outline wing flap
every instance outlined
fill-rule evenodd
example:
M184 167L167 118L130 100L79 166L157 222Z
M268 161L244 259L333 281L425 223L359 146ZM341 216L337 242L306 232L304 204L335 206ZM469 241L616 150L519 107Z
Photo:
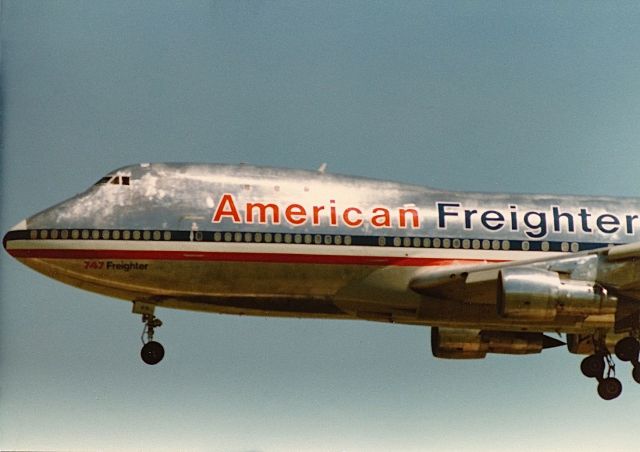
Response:
M609 248L607 253L607 257L608 261L614 262L623 260L636 258L640 258L640 242L628 243L630 244L619 245Z
M415 276L409 283L409 287L420 294L436 298L484 304L494 304L496 299L497 278L501 267L494 264L452 267L433 271L424 271Z
M528 267L554 272L573 280L597 282L604 287L616 288L620 290L635 290L640 287L640 242L626 244L575 253L565 254L524 261L516 261L497 263L452 266L438 269L426 268L418 271L409 282L409 288L422 295L448 300L453 300L469 303L491 304L496 302L497 286L500 271L505 268Z

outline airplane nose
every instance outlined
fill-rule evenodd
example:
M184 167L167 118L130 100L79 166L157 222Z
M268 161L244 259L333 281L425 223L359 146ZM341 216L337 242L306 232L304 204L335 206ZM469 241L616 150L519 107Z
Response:
M27 228L27 223L26 219L24 219L10 229L10 231L22 230L26 230Z
M17 238L18 231L27 231L27 223L26 219L24 219L14 226L4 235L3 240L3 247L9 252L7 245L9 241Z

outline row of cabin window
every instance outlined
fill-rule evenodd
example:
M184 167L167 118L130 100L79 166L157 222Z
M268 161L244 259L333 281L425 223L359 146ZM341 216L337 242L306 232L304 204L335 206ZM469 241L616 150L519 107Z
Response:
M352 236L343 236L277 233L224 232L215 232L212 239L216 242L229 242L284 243L327 245L352 245ZM110 240L163 240L168 241L172 239L171 231L155 231L88 230L31 230L31 239L77 239ZM507 240L451 239L447 238L389 237L380 236L378 240L378 246L387 246L389 238L394 247L474 249L475 250L511 250L511 242ZM561 242L561 252L578 252L580 247L578 243ZM202 241L204 236L202 231L192 231L189 237L191 241ZM521 250L530 251L530 243L524 240L521 244ZM550 251L550 243L545 241L541 245L541 251Z
M132 231L108 230L55 230L31 230L30 239L60 239L125 240L163 240L168 241L172 239L171 231L162 231L136 230ZM247 233L215 232L213 236L214 241L237 242L293 243L300 244L320 244L351 245L353 239L349 236L340 236L300 234L262 233ZM202 241L204 236L202 231L191 231L189 240Z
M215 232L212 239L216 242L237 242L274 243L301 244L348 245L352 244L352 236L315 235L309 234L270 233L230 232ZM202 232L196 231L192 234L196 241L202 241Z
M142 231L136 230L132 231L126 230L122 231L118 230L109 231L111 230L57 230L32 230L30 234L31 239L73 239L112 240L141 240L162 240L169 241L172 237L170 231L152 231L146 230Z
M395 237L392 244L396 247L408 247L468 249L481 250L504 250L506 251L511 249L511 242L508 240L491 240L469 239L427 238ZM566 252L577 252L580 248L578 243L561 242L561 251ZM531 247L530 242L524 241L521 244L521 250L525 251L529 251ZM546 241L541 243L541 251L549 251L551 246L549 242ZM380 237L379 241L379 245L384 246L385 237Z
M352 245L352 238L348 236L338 236L326 235L265 233L235 232L214 232L214 242L226 241L224 242L289 243L301 244ZM507 240L452 239L405 237L388 237L380 236L378 240L378 246L388 246L387 239L392 239L393 246L398 247L446 248L484 250L511 250L511 242ZM561 242L561 252L579 252L579 243ZM191 239L198 241L203 240L202 232L195 231ZM529 242L525 241L520 243L522 251L529 251L531 246ZM541 245L541 251L550 251L550 243L545 241Z

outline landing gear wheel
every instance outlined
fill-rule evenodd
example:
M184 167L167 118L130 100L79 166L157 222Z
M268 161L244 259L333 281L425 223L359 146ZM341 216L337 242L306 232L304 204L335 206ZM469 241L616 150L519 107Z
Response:
M154 314L155 307L156 306L139 302L134 302L134 313L138 313L142 314L142 322L145 323L141 337L141 341L143 344L140 354L143 361L149 365L154 365L158 363L163 359L165 352L163 346L154 340L155 329L162 326L162 322Z
M603 376L605 369L605 361L603 355L590 355L582 360L581 365L581 370L583 374L587 377L592 378L600 378Z
M605 400L611 400L617 398L621 394L622 390L622 385L620 381L614 377L610 377L602 379L599 383L597 389L600 397Z
M158 363L163 359L164 355L164 350L163 346L159 343L154 341L150 341L143 346L140 353L142 359L145 363L150 365L154 365Z
M636 338L632 337L625 337L617 342L615 345L615 353L618 358L622 361L628 362L629 361L637 360L640 349L640 344Z
M640 384L640 366L636 366L633 368L632 375L633 379L638 383Z

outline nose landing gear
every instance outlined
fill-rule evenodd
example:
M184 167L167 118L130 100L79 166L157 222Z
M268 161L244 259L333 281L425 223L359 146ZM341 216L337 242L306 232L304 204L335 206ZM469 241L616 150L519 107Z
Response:
M147 364L154 365L160 362L164 356L164 348L159 342L153 341L154 329L155 328L162 326L162 322L153 315L144 314L142 320L145 324L141 338L144 345L143 346L140 353L143 361ZM147 340L145 343L145 334L147 336Z
M165 353L164 348L160 343L153 340L154 336L155 328L162 326L162 321L154 315L155 306L151 304L134 302L133 312L137 314L142 314L142 320L145 324L141 337L141 339L143 346L140 352L140 356L145 363L149 365L154 365L160 362L163 358Z

